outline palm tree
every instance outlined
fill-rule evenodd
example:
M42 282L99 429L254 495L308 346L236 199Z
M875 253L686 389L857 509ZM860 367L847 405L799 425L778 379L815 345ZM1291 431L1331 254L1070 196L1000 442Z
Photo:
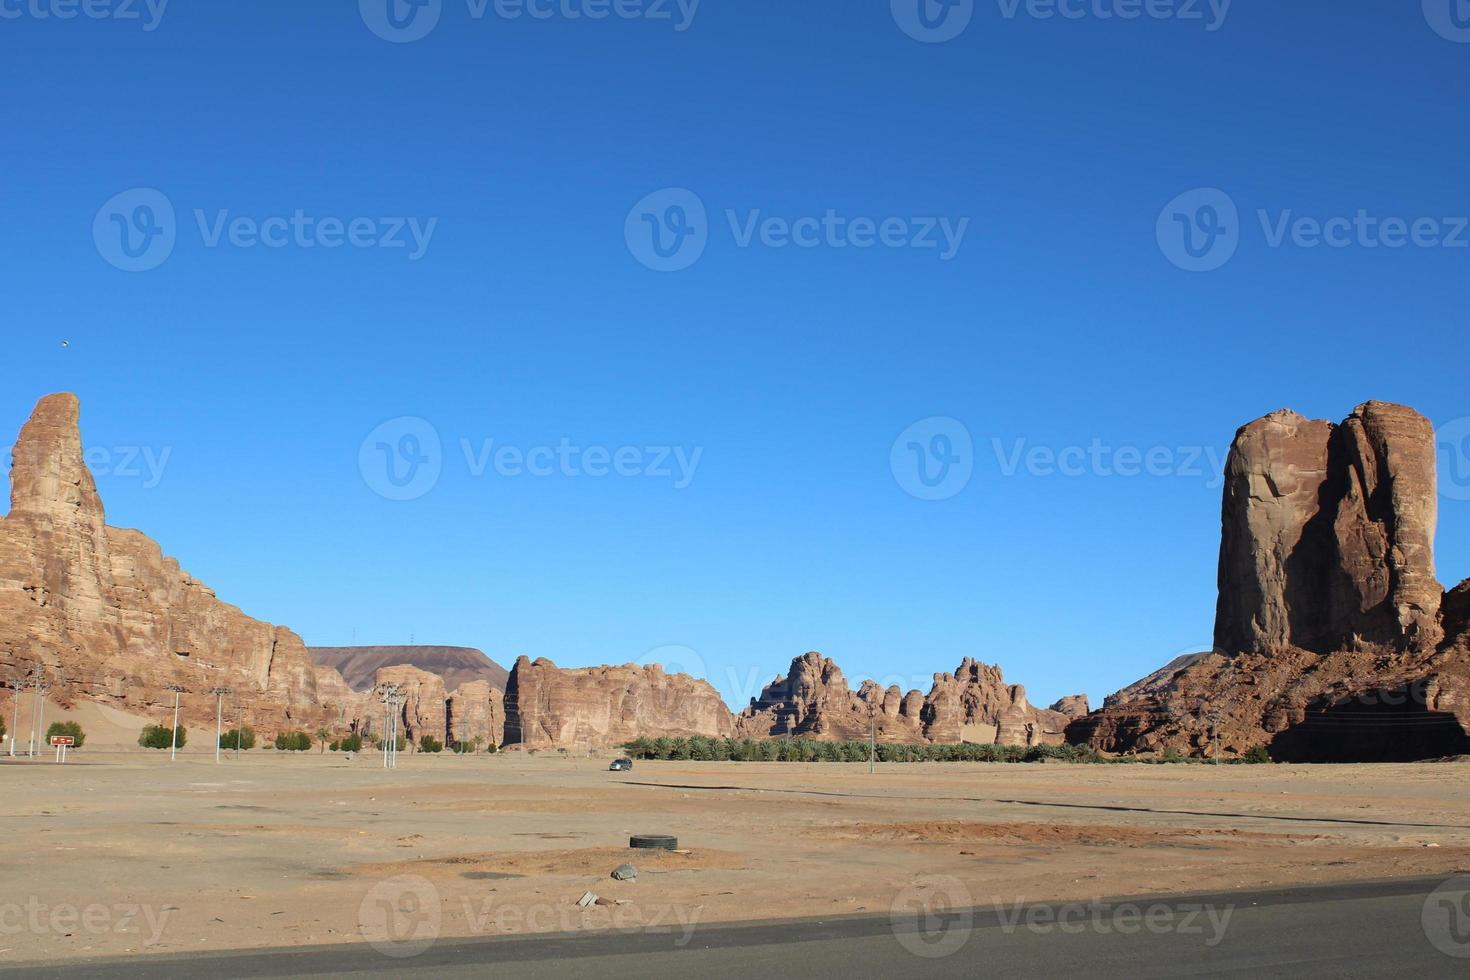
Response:
M325 752L327 741L330 737L331 733L326 727L321 727L316 730L315 734L319 741L321 746L321 753Z

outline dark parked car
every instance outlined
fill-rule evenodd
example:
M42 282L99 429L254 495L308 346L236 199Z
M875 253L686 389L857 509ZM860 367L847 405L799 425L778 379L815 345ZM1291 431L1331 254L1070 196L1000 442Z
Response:
M613 761L609 767L609 771L630 771L633 767L632 759L627 758L620 758Z

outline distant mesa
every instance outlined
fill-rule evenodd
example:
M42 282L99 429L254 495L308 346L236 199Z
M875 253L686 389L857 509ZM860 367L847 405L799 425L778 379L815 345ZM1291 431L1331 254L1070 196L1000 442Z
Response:
M471 682L484 681L504 693L509 677L508 670L479 650L467 647L416 645L401 646L308 647L308 651L315 664L336 669L354 691L363 692L373 689L377 670L388 667L409 666L440 676L449 691Z

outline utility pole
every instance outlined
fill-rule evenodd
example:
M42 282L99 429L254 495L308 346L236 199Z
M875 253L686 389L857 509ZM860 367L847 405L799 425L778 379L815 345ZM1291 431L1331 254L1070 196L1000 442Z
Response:
M170 685L169 689L175 693L175 701L173 717L173 725L171 731L171 762L176 759L180 698L183 688L177 685Z
M382 698L384 705L384 726L383 731L384 769L396 769L398 717L398 710L405 701L397 685L389 684L384 687Z
M10 736L9 753L10 757L14 758L16 754L15 750L18 728L18 718L20 703L25 682L24 675L14 674L11 679L11 684L13 696L13 721L9 732Z
M36 731L37 750L44 742L45 737L44 712L48 693L51 688L50 684L43 679L38 685L39 704Z
M210 692L217 697L217 724L216 747L216 763L219 764L221 760L222 720L222 703L224 695L231 693L230 688L216 687ZM236 733L238 747L240 734L237 728Z
M876 704L870 700L868 707L870 722L870 775L875 772L876 750Z

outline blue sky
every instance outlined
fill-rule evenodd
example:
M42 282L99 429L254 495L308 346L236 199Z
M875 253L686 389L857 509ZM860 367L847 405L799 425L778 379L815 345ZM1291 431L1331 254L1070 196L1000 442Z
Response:
M994 0L952 10L836 0L644 3L598 20L577 0L516 18L446 0L425 37L396 41L379 2L96 6L107 17L60 19L61 0L2 0L3 106L5 384L0 385L0 439L9 439L42 393L76 390L111 522L144 529L222 596L319 644L427 642L478 646L508 665L521 652L570 666L663 657L697 667L737 704L808 648L835 656L848 674L921 687L968 655L999 663L1040 702L1079 690L1097 699L1211 638L1219 521L1218 461L1237 426L1279 406L1338 420L1369 397L1412 403L1446 431L1446 461L1470 475L1464 367L1467 185L1463 95L1470 67L1470 11L1427 4L1162 4L1179 16L1124 19L1112 0L1052 8ZM1460 480L1442 498L1439 562L1446 583L1470 574L1470 483ZM926 454L933 488L919 480L909 442Z

